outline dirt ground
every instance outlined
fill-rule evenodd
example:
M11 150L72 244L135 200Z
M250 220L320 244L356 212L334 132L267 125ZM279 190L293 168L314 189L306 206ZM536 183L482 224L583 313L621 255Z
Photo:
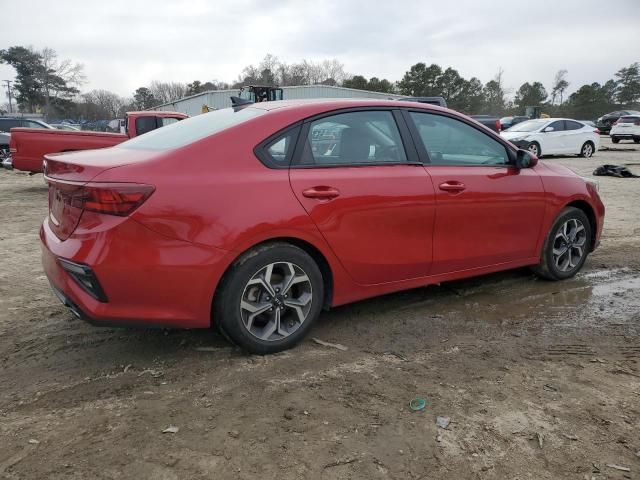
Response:
M247 356L210 331L100 329L76 320L55 298L41 269L38 228L47 211L47 195L42 176L0 171L0 479L200 479L309 478L326 479L640 479L640 179L600 178L600 191L608 211L601 246L574 280L557 283L538 280L525 269L405 292L338 308L324 314L310 336L349 347L346 351L319 345L309 339L293 351L267 357ZM554 158L543 161L564 164L586 176L602 163L627 164L640 175L640 146L626 143L615 146L625 151L600 151L593 159ZM421 396L428 402L424 411L411 413L408 401ZM437 415L451 418L446 430L436 426ZM179 427L177 433L161 433L169 426ZM613 146L605 136L603 146Z

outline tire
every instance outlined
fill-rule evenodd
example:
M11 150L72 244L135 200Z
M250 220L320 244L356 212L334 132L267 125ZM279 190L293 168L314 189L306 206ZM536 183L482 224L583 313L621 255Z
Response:
M561 280L573 277L582 267L591 249L592 238L591 225L586 215L582 210L572 207L566 207L555 220L545 240L542 250L539 264L533 268L534 273L540 277L550 280ZM581 253L580 257L576 258L579 250ZM569 248L565 247L569 243Z
M580 151L579 156L584 158L588 158L592 157L595 152L595 145L590 141L586 141L582 146Z
M635 138L633 139L634 143L639 144L640 144L640 138Z
M253 249L238 259L224 276L214 302L214 321L223 334L235 344L250 353L263 355L277 352L291 348L302 340L319 316L323 305L324 295L323 277L317 264L304 250L286 243L271 243Z
M612 143L616 144L619 143L620 139L612 136L611 139Z
M539 158L542 154L540 146L541 145L537 142L532 142L528 145L527 149L537 157Z

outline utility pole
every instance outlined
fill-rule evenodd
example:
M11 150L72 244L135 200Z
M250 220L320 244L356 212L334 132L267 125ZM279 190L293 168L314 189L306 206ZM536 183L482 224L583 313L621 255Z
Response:
M13 83L12 81L8 80L4 80L2 81L6 82L7 88L7 94L9 101L9 109L10 113L13 113L12 107L11 88L11 83Z

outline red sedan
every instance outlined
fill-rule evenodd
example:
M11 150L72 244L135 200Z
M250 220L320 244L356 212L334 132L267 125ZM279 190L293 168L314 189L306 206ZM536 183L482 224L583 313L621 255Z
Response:
M193 328L216 326L232 340L250 352L267 353L287 349L303 339L322 309L390 292L529 265L542 277L555 280L573 277L597 244L603 227L604 208L593 182L553 163L544 164L471 119L450 110L409 102L362 100L325 100L263 103L198 115L107 149L46 156L45 174L49 187L49 214L41 229L44 268L57 296L79 317L98 325L154 325Z

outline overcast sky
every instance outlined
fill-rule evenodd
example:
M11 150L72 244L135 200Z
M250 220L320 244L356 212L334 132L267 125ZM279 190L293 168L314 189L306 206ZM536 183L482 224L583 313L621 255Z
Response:
M640 60L640 0L504 0L396 1L324 0L306 1L210 0L107 0L55 1L16 0L3 2L3 24L0 30L0 49L15 45L54 48L60 56L84 63L87 82L81 89L104 88L129 97L137 87L155 80L187 82L217 79L230 82L236 79L245 65L258 63L268 52L289 63L304 59L315 60L337 58L349 73L399 80L412 64L421 62L452 66L467 78L476 76L486 83L502 66L506 86L514 90L525 81L541 80L548 89L557 70L567 68L571 91L585 83L607 81L620 68ZM14 69L0 64L0 79L13 79Z

